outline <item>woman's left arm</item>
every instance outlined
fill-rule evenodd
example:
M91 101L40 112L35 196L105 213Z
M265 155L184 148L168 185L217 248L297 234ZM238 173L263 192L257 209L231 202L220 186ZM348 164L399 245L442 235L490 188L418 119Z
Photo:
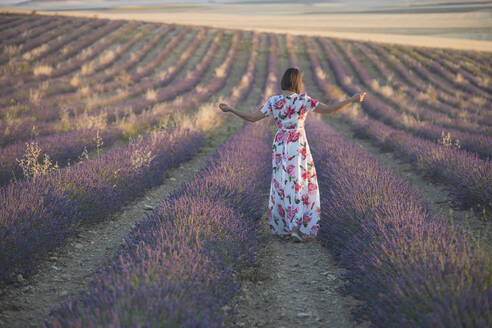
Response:
M220 105L219 103L219 108L224 112L230 112L245 120L252 122L255 122L260 120L266 117L262 112L258 111L251 113L242 112L234 108L229 105L222 103Z
M332 114L343 109L344 109L353 103L361 103L364 99L367 93L366 92L362 92L354 95L350 98L347 99L343 101L328 105L321 102L320 101L316 109L316 112L323 114Z

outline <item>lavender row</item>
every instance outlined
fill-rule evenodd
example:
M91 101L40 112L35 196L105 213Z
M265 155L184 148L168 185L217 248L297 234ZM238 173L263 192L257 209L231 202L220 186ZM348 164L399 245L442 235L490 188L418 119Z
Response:
M452 145L445 146L411 135L403 131L395 130L378 121L372 120L365 120L348 116L347 118L359 136L365 136L377 141L404 156L418 168L442 182L447 186L454 203L455 208L463 209L472 207L479 211L488 211L492 206L492 164L490 160L479 159L478 155L457 149ZM350 94L360 92L359 88L348 82L340 59L333 55L330 60L336 79L346 92ZM374 97L367 97L363 103L363 109L372 111L374 107L378 105L373 102ZM314 72L321 66L313 67ZM319 85L321 89L327 82ZM319 63L313 60L313 64Z
M290 34L286 34L285 36L286 40L286 49L288 56L288 60L289 66L299 68L299 63L297 55L298 49L295 42L296 41L296 37L294 35Z
M215 94L225 86L228 77L231 71L243 36L243 31L233 35L231 42L231 46L220 66L215 69L215 76L213 77L202 86L194 88L193 92L187 96L187 100L183 102L182 99L177 99L164 106L167 112L178 110L181 114L197 108L202 103ZM232 102L236 102L243 98L251 89L252 83L254 80L254 72L257 55L257 50L258 38L256 34L252 40L252 49L250 58L244 72L242 74L243 77L240 82L232 92L229 98ZM190 72L191 80L194 80L193 75L198 76L201 70L207 66L204 61L195 66L195 70ZM155 120L165 112L160 110L155 112L151 111L142 115L147 120L151 121L150 117L153 116ZM210 47L213 53L217 54L214 47ZM197 77L197 82L201 81L203 77ZM179 83L177 83L175 88L179 88Z
M348 283L345 287L346 291L364 303L355 313L356 319L370 320L374 327L442 327L489 327L492 323L490 315L492 295L490 279L492 264L490 258L461 227L449 224L444 217L430 216L427 204L420 193L408 185L406 180L381 164L376 159L356 145L348 142L319 120L309 121L313 155L317 162L320 189L324 195L321 206L322 214L318 239L334 253L337 261L348 270L344 278Z
M414 67L410 67L408 68L403 65L399 59L399 55L394 49L390 49L396 54L391 54L385 49L372 43L367 43L366 46L373 50L387 62L391 64L394 69L402 76L405 81L415 86L416 90L420 93L432 92L433 97L434 97L441 102L448 104L458 109L465 110L473 113L480 114L484 112L483 108L472 102L471 100L466 102L458 98L454 95L449 95L441 90L437 89L425 82L413 71ZM431 74L428 72L421 72L425 79L426 74Z
M80 21L71 21L59 18L60 19L50 19L50 23L37 28L36 28L25 36L22 32L15 40L11 40L3 46L3 53L0 58L0 64L5 64L11 61L15 61L16 57L24 56L28 57L27 53L56 38L67 31L64 30L75 24L80 24ZM16 47L16 51L8 54L7 47L12 46ZM7 66L0 66L3 72Z
M69 50L58 52L56 56L52 56L43 60L38 60L35 65L44 65L51 68L55 71L48 74L41 74L37 75L30 72L25 74L18 75L9 79L9 85L17 85L22 83L25 90L33 88L39 87L40 83L47 80L51 80L74 71L79 66L73 66L73 60L66 61L69 56L73 56L105 36L121 27L125 21L112 21L97 28L91 33L84 36L64 47ZM4 96L10 99L14 99L18 101L26 97L24 92L20 92L15 87L9 90L4 86L6 90L3 92ZM131 45L138 40L131 39L120 48L122 52L128 49ZM118 52L113 60L115 60L122 54ZM136 25L136 23L131 23L128 25ZM87 57L85 61L90 60ZM93 49L97 51L101 49Z
M124 24L120 21L113 21L86 38L81 39L69 48L79 48L80 52L79 56L73 58L67 61L57 64L49 75L29 76L23 79L24 83L23 88L12 93L7 97L10 103L15 102L15 106L23 108L22 115L28 115L39 107L50 107L55 114L59 111L53 110L65 105L66 100L63 96L64 93L75 90L79 90L80 80L81 75L90 78L93 74L103 70L116 62L138 42L143 33L137 31L140 29L137 23ZM115 50L111 50L111 60L103 60L98 63L95 59L99 56L104 57L106 48L113 47L118 44ZM43 89L42 96L34 98L30 97L30 93L34 90L42 88L43 83L48 83L48 87ZM90 72L82 74L84 68L84 64L90 66ZM52 101L48 102L46 100L54 97L52 96L59 96L56 102ZM85 48L86 41L90 41L90 47ZM82 51L82 46L86 49L91 49L83 53ZM75 78L77 86L71 85ZM77 71L79 71L75 74L71 74Z
M19 15L10 15L3 13L1 13L1 21L2 25L0 26L1 30L0 32L0 36L4 37L9 30L26 22L28 18L27 16Z
M36 61L45 65L49 65L53 64L56 56L48 56L56 52L71 42L84 37L88 33L96 31L98 28L102 28L106 25L108 20L95 20L90 22L79 29L75 28L69 33L64 33L62 38L59 38L49 43L45 51L42 51L35 55L31 56L30 62ZM27 65L27 72L23 72L14 76L10 76L0 79L1 96L9 96L15 91L15 87L25 79L29 79L33 73L33 68Z
M34 21L29 25L27 30L24 29L16 31L11 38L4 38L3 36L0 42L0 46L4 49L8 46L17 46L21 44L26 43L28 39L30 40L36 38L40 35L46 33L67 22L61 19L53 19L49 17L44 17ZM0 64L2 64L9 60L9 56L5 54L0 57ZM23 45L21 51L25 52Z
M402 119L392 108L375 97L368 97L362 105L365 111L389 124L406 130L419 136L422 136L436 141L441 138L441 130L436 130L427 125L416 127L407 128L405 124L403 124ZM331 46L326 39L320 39L320 42L329 58L330 64L334 71L336 79L346 92L350 94L361 92L361 89L357 86L352 84L348 78L342 63ZM461 145L471 151L481 155L485 158L490 157L492 153L492 143L489 142L489 137L478 135L469 135L455 131L453 137L457 135L460 137L459 141Z
M31 107L47 105L46 99L52 98L53 95L59 96L71 91L78 90L78 88L67 81L75 71L87 78L91 78L92 83L92 75L105 69L115 63L138 42L144 36L141 27L136 23L123 24L122 21L114 21L107 25L105 30L102 29L90 36L81 40L74 46L80 50L84 49L90 49L87 55L83 54L57 65L53 72L48 76L35 77L24 81L26 90L38 88L44 81L49 80L49 88L43 91L43 100L35 99L34 101L27 96L25 92L18 92L11 97L17 100L16 106L25 106L30 105ZM111 60L104 60L98 64L94 59L99 55L104 56L107 48L114 47L115 43L120 45L114 50L111 50ZM85 64L90 66L93 62L95 64L88 73L81 74ZM52 101L49 105L56 106ZM57 100L66 100L58 98Z
M490 67L492 63L492 60L491 60L488 52L473 51L457 50L450 53L454 56L452 57L458 58L457 62L458 61L470 60L478 64L483 68L486 68L484 72L492 73L492 68Z
M64 53L65 58L69 58L86 49L91 48L91 54L82 58L77 58L71 59L62 63L58 62L56 66L56 70L48 76L47 75L33 76L30 78L22 80L26 88L35 87L41 81L49 79L51 83L54 79L68 74L81 67L83 63L89 61L115 43L116 39L110 38L94 47L95 43L104 37L113 33L117 35L119 34L114 32L117 31L122 27L128 30L127 32L138 29L138 24L133 22L128 24L124 24L124 21L118 20L120 21L112 21L102 28L79 40L70 46L70 51ZM125 45L123 45L121 52L130 47ZM130 45L133 44L129 42ZM121 54L118 53L117 56Z
M426 114L444 124L457 124L456 127L462 129L463 131L485 133L492 136L492 131L490 127L492 124L492 115L485 113L477 113L457 108L443 102L433 99L426 94L420 92L408 85L395 78L394 73L374 54L372 50L364 44L358 42L355 45L359 48L363 55L369 58L369 62L380 72L380 77L385 78L386 82L399 92L407 94L410 99L418 100L419 104L424 104L428 110Z
M485 98L490 102L492 95L490 94L490 90L484 90L476 85L467 80L463 80L459 81L456 80L456 74L450 72L448 68L444 67L440 62L446 61L441 58L437 61L424 55L427 53L423 53L417 49L411 48L413 49L407 53L411 56L417 60L426 67L432 72L439 76L448 84L452 87L466 94L473 96L478 95Z
M479 70L474 72L474 75L463 68L446 52L431 52L426 49L413 49L421 55L428 58L430 57L433 61L433 62L440 61L440 65L444 65L447 70L447 74L450 79L454 79L458 83L468 83L482 91L488 93L488 98L492 92L492 87L488 85L488 76L484 76L483 72ZM454 74L450 72L457 72Z
M334 95L338 92L334 90L334 85L328 82L327 76L322 67L320 62L319 57L312 49L314 49L313 44L313 39L309 37L304 37L303 41L306 47L311 69L314 80L316 84L321 91L323 95L330 95L333 99L338 98Z
M110 265L98 271L87 290L83 291L68 303L62 304L45 323L45 327L81 325L85 327L112 326L139 326L172 325L182 327L222 327L225 313L221 308L230 302L240 287L232 275L233 271L253 263L257 247L254 227L263 214L264 196L268 186L270 143L271 138L265 126L248 126L218 149L209 159L205 167L194 176L191 181L184 184L132 230Z
M403 131L395 130L378 121L354 119L351 123L358 136L371 138L386 148L396 152L425 174L445 184L453 202L453 206L458 209L466 209L473 208L476 212L481 213L485 216L490 214L492 207L492 161L480 159L476 154L461 151L453 146L440 146L430 141L409 135Z
M430 122L420 120L420 117L427 115L427 110L415 107L403 101L398 102L394 102L390 99L385 100L393 103L393 105L407 110L415 115L414 123L405 122L403 115L384 102L373 96L367 102L363 107L367 112L386 123L398 128L409 132L413 134L436 142L441 138L442 134L449 134L455 139L459 140L461 148L474 152L485 158L490 158L492 155L492 138L484 135L467 133L454 129L437 126ZM348 48L343 48L349 62L360 80L366 87L370 87L372 80L373 80L363 65L356 59ZM325 48L329 53L329 57L333 58L334 54L331 47L325 43ZM339 70L343 75L343 67ZM350 84L345 81L345 85Z
M0 32L0 36L2 40L2 43L9 40L19 34L19 32L23 31L33 25L33 20L33 16L25 16L13 22L7 24L2 27L2 31ZM41 20L42 21L45 19L41 17L35 16L34 15L34 19L37 21ZM35 25L38 22L34 22Z
M51 50L50 52L54 52L57 49L61 48L65 44L76 38L78 34L76 30L77 27L81 27L83 31L90 31L97 27L104 26L108 20L102 20L83 18L76 18L68 19L59 17L51 18L46 17L48 20L48 22L62 22L66 23L66 30L59 31L55 36L50 39L44 39L45 42L52 39L52 41L47 46L50 51L49 47L56 46L56 49ZM30 40L26 37L25 44L29 46L38 38L33 39L35 40ZM38 59L42 53L38 53L35 57L30 57L26 60L31 60ZM53 30L51 29L45 34L52 35ZM21 33L25 31L23 30L19 31L16 32ZM24 48L24 43L20 43ZM31 20L32 23L32 17Z
M10 22L0 17L0 36L3 38L0 42L0 46L4 46L6 44L16 44L11 42L22 38L18 30L14 34L12 30L16 28L14 20ZM24 31L26 32L24 36L29 36L35 30L41 28L48 25L57 19L53 20L52 18L45 16L33 18L30 19L30 24L26 27ZM9 33L12 33L9 38Z
M448 54L450 60L457 64L464 69L472 74L480 75L485 73L486 77L492 75L492 67L490 67L490 62L485 58L488 54L487 53L483 54L478 52L474 52L466 51L468 52L460 51L453 51ZM443 52L442 50L439 52Z
M18 29L21 27L25 28L36 22L40 20L42 21L45 20L45 17L38 15L9 15L4 15L2 12L1 20L2 24L1 28L0 35L3 39L8 39L10 34L14 34L14 31L18 33Z
M87 108L87 104L78 87L66 83L55 85L51 91L52 95L44 98L31 105L35 109L34 118L38 121L37 128L41 135L49 134L53 129L51 121L60 118L61 112L65 109L69 109L75 116ZM125 81L127 89L123 96L119 95L115 95L90 106L102 106L120 102L126 98L137 95L153 87L159 87L157 81L163 85L171 81L180 70L192 52L187 50L182 53L182 56L179 61L168 69L174 69L172 74L166 74L167 77L140 83L138 82L146 76L137 72L129 76L127 81ZM90 83L90 85L98 85L94 92L114 91L123 84L118 78L125 66L132 67L136 64L131 59L102 72L97 72L86 79L83 83ZM152 71L145 68L151 67L155 69L154 65L156 61L165 59L169 53L182 38L185 34L183 29L171 41L166 44L165 51L161 51L150 63L143 68L149 75ZM26 129L23 125L33 125L26 120L25 122L20 122L16 128L17 134ZM196 40L191 45L194 49L200 45L200 41ZM16 139L22 138L22 134L16 136ZM160 54L165 54L164 58Z
M0 143L6 145L16 141L17 145L30 137L30 132L35 125L37 133L40 137L47 137L58 131L57 127L60 123L59 121L51 122L35 122L26 119L13 126L9 126L7 122L3 123L9 128L4 129L4 135L0 139ZM150 98L145 94L134 99L124 102L126 97L115 96L111 98L106 105L113 104L110 106L101 106L94 109L89 113L91 118L96 118L102 115L107 123L114 121L118 117L120 112L125 113L128 106L132 105L135 111L142 112L144 104L149 104L154 102L153 98ZM170 67L171 73L155 80L145 81L132 87L128 92L128 96L141 93L149 89L153 86L161 87L166 86L178 74L192 54L192 49L196 49L202 41L201 38L195 38L189 48L183 54L180 60L174 65ZM38 108L36 112L36 116L41 116L52 115L50 106ZM79 106L64 107L76 116L86 107ZM191 74L185 79L188 86L191 81L198 81L196 74ZM187 89L182 87L183 81L178 89L176 85L167 87L173 87L176 92L183 92ZM210 60L210 54L206 60ZM199 73L204 73L201 69ZM78 133L74 131L71 133Z
M48 49L47 45L54 42L54 40L60 37L68 31L75 29L87 23L90 20L77 20L73 21L64 19L53 20L53 28L33 38L25 38L26 41L16 46L18 51L15 51L11 54L7 53L1 57L4 65L0 66L1 73L20 74L28 72L31 68L28 61L32 56ZM9 49L4 48L4 52Z
M44 153L51 157L51 161L57 161L60 166L64 166L71 161L75 160L85 149L89 151L96 149L97 145L92 128L70 132L56 134L36 139ZM223 64L219 67L220 75L213 78L189 96L191 100L181 104L176 103L166 106L170 111L179 108L181 113L194 109L211 96L223 88L232 68L233 60L237 52L241 38L240 34L234 34L232 45ZM18 142L0 150L0 185L7 185L15 175L18 179L23 178L21 168L18 164L16 158L20 159L25 151L25 143ZM164 114L162 110L150 110L139 115L131 130L135 134L158 124ZM100 136L106 147L111 145L117 140L126 137L126 131L117 126L111 126L101 131ZM234 102L243 97L254 79L251 72L254 68L254 60L248 67L244 75L247 79L247 83L243 83L242 88L235 91ZM200 82L202 72L196 71L191 73L189 78ZM256 39L252 42L257 43Z
M445 70L441 70L439 75L435 74L435 70L439 70L437 66L426 68L428 67L427 62L424 58L415 58L415 53L410 50L404 51L397 47L392 47L392 51L396 53L401 60L407 65L411 67L417 71L425 80L432 83L433 85L449 95L453 97L465 99L476 96L475 95L460 89L458 89L450 85L449 82L442 78L442 74L446 74Z
M204 102L224 88L232 70L241 38L240 34L234 34L232 42L232 46L229 50L226 58L220 66L216 68L214 77L209 80L204 84L197 87L188 95L186 102L179 98L167 103L156 106L150 110L140 113L137 120L133 124L132 129L136 131L141 131L160 124L164 117L169 117L172 122L174 113L179 116L186 115L195 110ZM233 104L237 104L240 100L245 98L251 91L255 77L255 72L257 57L258 35L254 35L252 41L252 47L249 59L238 85L232 88L231 94L227 96L226 102Z
M203 135L194 132L176 130L169 132L156 132L131 142L127 145L115 148L95 158L67 168L42 175L34 179L22 181L5 187L0 190L0 200L3 205L0 212L0 281L9 282L18 273L28 276L35 272L42 254L62 244L67 237L77 233L81 225L89 221L104 220L109 214L118 210L127 202L143 194L146 189L163 182L163 172L192 157L204 142Z
M156 91L156 100L150 100L142 98L130 101L124 102L123 105L132 108L138 107L141 108L157 102L163 102L172 99L182 92L192 90L200 81L205 73L210 67L212 61L216 55L219 48L219 44L223 36L223 35L220 31L217 36L213 40L211 44L208 48L201 61L195 65L194 69L188 72L187 77L165 88L162 88ZM232 54L233 57L237 50L240 38L235 38L234 43L229 46L233 49Z
M3 31L4 31L12 26L14 26L20 23L18 22L22 20L22 17L16 15L12 15L7 13L0 13L0 36Z
M233 88L231 94L226 102L232 104L230 105L235 106L250 93L253 87L253 83L256 77L256 67L258 56L260 42L258 33L253 33L251 44L250 56L247 63L246 67L242 75L238 85Z
M272 95L280 93L280 81L278 80L279 72L278 55L276 51L278 48L278 40L276 34L270 33L268 35L269 47L269 51L267 65L268 68L267 73L268 71L266 85L263 96L263 101L265 101Z
M72 110L76 107L78 112L86 108L86 102L81 100L85 95L80 92L80 85L83 84L97 85L97 91L100 92L117 89L122 83L118 78L122 73L132 69L156 46L158 41L163 38L175 28L169 27L158 33L141 48L120 64L114 63L123 54L123 50L120 50L112 61L96 66L91 74L77 75L76 79L78 83L67 83L65 78L58 80L50 80L50 85L49 90L44 91L44 96L40 99L32 101L26 94L27 90L20 94L16 106L22 106L24 115L36 110L35 115L36 120L44 122L55 120L60 118L60 111L70 106ZM92 58L88 57L74 60L68 65L57 71L61 74L68 73L77 67L81 67L84 62ZM93 56L96 56L100 49L115 42L112 37L92 50ZM129 81L124 82L126 83L133 84L129 91L137 85L138 80L131 80L131 76ZM125 29L133 30L131 26L125 26ZM173 38L167 46L175 43ZM132 44L127 44L124 48L128 48ZM101 71L110 65L111 67L103 71Z
M110 92L122 87L126 87L126 97L133 97L141 93L150 88L159 86L154 80L154 84L149 80L142 83L141 81L146 78L150 79L152 74L158 71L158 66L167 59L170 53L183 39L189 32L189 28L182 28L177 32L175 26L171 25L167 29L148 42L127 60L118 65L114 65L109 69L93 75L86 79L87 82L98 84L97 93ZM64 106L68 106L79 111L87 106L83 98L82 99L77 87L71 87L63 90L63 94L59 93L42 101L42 106L55 106L60 101L64 101ZM138 66L137 70L134 69L149 53L168 33L172 35L172 39L167 41L162 49L144 66ZM159 80L163 85L171 80L180 70L189 58L189 50L185 50L181 55L178 61L179 65L176 63L169 68L174 68L175 74L166 76L166 81ZM111 101L105 101L104 105L111 104L112 100L121 101L123 97L110 97ZM199 45L198 41L194 41L189 45L195 47ZM202 34L199 34L195 37L200 38Z
M189 71L186 76L182 79L155 91L155 96L151 97L147 96L147 94L126 101L122 101L108 106L97 108L91 111L91 115L106 114L110 122L118 118L127 111L130 110L135 114L139 114L149 107L175 98L182 93L189 91L196 87L200 82L206 72L211 69L210 64L217 54L220 42L223 37L223 32L218 32L213 39L200 61L195 65L194 69Z
M136 83L140 81L145 78L149 77L153 72L157 70L164 60L167 59L171 51L177 47L177 46L183 39L192 30L188 27L184 27L175 32L173 37L157 54L152 60L140 69L130 75L131 83ZM199 32L196 36L196 38L200 39L204 37L204 33L209 30L200 27ZM171 71L177 70L177 67ZM189 51L194 52L194 49Z
M64 33L61 38L58 38L49 45L49 49L38 56L31 57L30 61L36 61L48 65L52 65L57 64L61 61L65 60L74 53L71 50L66 52L56 52L65 47L69 47L80 44L85 44L85 40L92 39L93 34L101 36L101 30L109 32L113 29L107 30L108 26L115 28L120 25L123 21L114 21L107 19L91 19L88 23L84 24L81 28L73 30L68 33Z

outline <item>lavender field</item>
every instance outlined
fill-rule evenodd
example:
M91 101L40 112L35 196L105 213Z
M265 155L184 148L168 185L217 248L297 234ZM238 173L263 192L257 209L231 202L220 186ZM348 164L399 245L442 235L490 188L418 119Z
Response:
M353 327L492 327L492 60L490 53L428 48L310 36L271 33L137 21L3 13L0 22L0 327L228 327L245 283L240 273L254 268L262 241L257 232L265 213L271 173L271 141L275 127L269 120L248 124L220 112L216 104L223 101L250 112L280 90L279 79L286 67L301 67L305 91L314 98L327 103L367 90L368 96L362 104L327 117L312 113L306 128L319 178L322 216L318 242L345 274L339 276L344 285L336 293L350 296L361 303L349 313ZM84 252L84 234L95 233L86 244L108 250L79 275L66 263L64 270L57 262L64 252ZM105 238L97 238L97 227L113 225L127 210L146 206L110 246ZM338 327L337 323L321 320L295 325L302 312L294 313L289 327ZM153 191L169 188L150 206L146 205ZM200 161L187 177L181 172L185 164ZM257 326L278 327L274 319Z

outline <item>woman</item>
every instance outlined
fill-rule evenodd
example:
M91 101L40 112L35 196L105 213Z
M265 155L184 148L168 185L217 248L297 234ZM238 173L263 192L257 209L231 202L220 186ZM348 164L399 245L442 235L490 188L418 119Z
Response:
M311 110L323 114L330 114L343 109L355 102L362 102L366 93L357 94L344 101L329 105L322 103L311 98L304 93L300 94L302 83L301 72L295 68L288 68L284 74L281 81L282 94L270 97L263 106L259 107L257 112L251 113L242 112L222 102L219 106L223 112L230 112L250 122L255 122L271 115L274 117L278 130L274 138L272 149L272 165L273 169L268 210L270 227L272 234L289 235L298 241L303 241L307 238L314 238L317 234L319 228L320 210L320 203L316 172L305 133L304 124L307 115Z

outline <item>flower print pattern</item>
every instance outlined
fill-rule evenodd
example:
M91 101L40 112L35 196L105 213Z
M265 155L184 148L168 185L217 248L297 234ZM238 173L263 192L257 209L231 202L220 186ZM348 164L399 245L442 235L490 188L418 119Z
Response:
M304 122L309 112L316 109L318 102L305 94L293 94L289 96L278 95L270 97L263 106L257 108L266 116L272 116L278 129L272 143L272 178L268 210L269 225L273 234L290 234L293 228L298 227L301 232L312 237L317 235L319 228L319 221L321 212L317 177L314 164L304 128Z

